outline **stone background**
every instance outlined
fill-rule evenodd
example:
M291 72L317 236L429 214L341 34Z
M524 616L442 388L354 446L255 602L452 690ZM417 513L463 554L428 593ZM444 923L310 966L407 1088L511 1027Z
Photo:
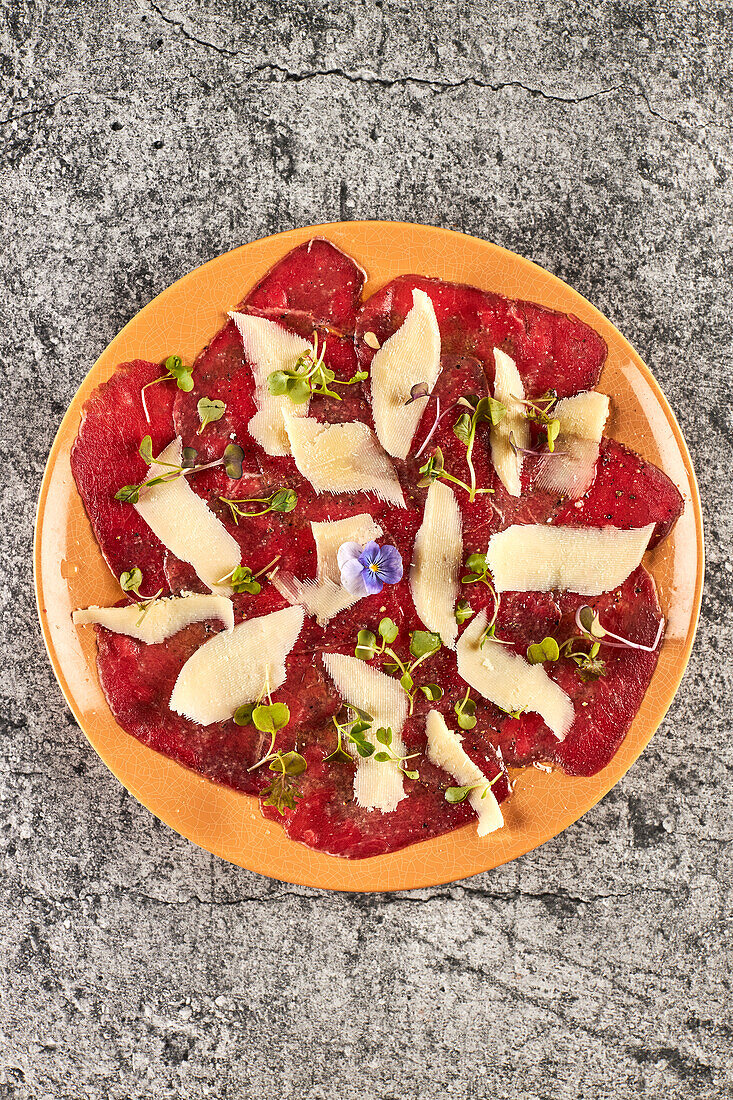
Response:
M731 670L731 509L732 11L730 3L523 1L346 0L1 0L0 5L0 346L3 476L2 850L0 1097L138 1100L143 1097L484 1098L726 1097L731 1095ZM566 279L608 315L645 356L672 401L695 457L706 508L709 572L698 644L677 700L649 749L616 790L565 834L511 865L458 885L402 895L343 896L281 885L222 863L171 833L122 791L77 730L52 676L35 622L30 557L34 504L47 453L61 415L86 371L119 328L160 290L196 265L247 240L299 224L351 218L404 219L458 228L515 249Z

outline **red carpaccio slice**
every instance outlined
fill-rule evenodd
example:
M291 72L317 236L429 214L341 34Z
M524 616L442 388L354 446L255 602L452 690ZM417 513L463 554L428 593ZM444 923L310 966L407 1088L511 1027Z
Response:
M514 300L469 286L413 275L404 275L385 285L367 301L359 313L355 337L360 363L367 367L376 352L364 341L364 333L372 332L381 344L399 328L413 304L413 289L421 289L432 299L440 331L443 361L471 356L484 364L488 381L493 385L494 369L493 348L498 347L514 358L528 396L538 396L551 388L563 397L596 387L607 355L606 344L597 333L578 319L529 302Z
M408 508L395 510L365 493L317 495L289 457L267 457L248 435L247 424L255 411L253 378L235 325L228 321L195 362L193 391L185 394L166 382L148 391L152 425L146 425L139 402L140 387L161 369L139 362L121 369L89 402L74 457L74 472L101 546L116 572L135 564L173 592L202 587L188 566L167 554L130 507L110 501L120 484L141 480L146 470L136 451L143 434L152 434L154 450L163 448L174 434L198 449L199 461L213 461L233 438L245 449L242 480L232 483L221 467L192 476L190 483L240 541L244 562L257 572L278 557L276 567L303 579L316 576L316 550L309 522L370 512L408 565L427 490L418 488L419 468L438 445L448 471L467 480L466 449L453 433L454 414L443 417L422 456L395 463ZM354 317L364 273L328 242L318 241L290 252L258 285L239 308L276 320L290 330L327 341L327 362L342 380L353 375L358 358L348 334L355 326L359 360L365 366L373 354L361 337L372 330L382 343L400 324L412 304L412 287L424 288L434 301L443 343L443 369L416 433L413 454L433 426L439 397L443 412L461 395L484 392L493 379L493 348L498 345L515 357L529 394L555 388L562 397L595 386L606 355L603 340L579 320L472 288L406 275L381 290ZM444 648L421 666L417 683L440 683L447 691L436 705L419 692L402 736L409 752L417 752L418 780L405 780L406 797L392 814L362 810L353 799L353 764L324 761L337 743L332 718L342 706L321 663L324 650L353 655L357 631L389 615L400 628L396 649L406 659L410 631L422 628L406 580L358 603L322 628L308 618L287 663L287 680L275 697L290 706L291 722L278 736L276 749L302 751L308 762L298 804L282 816L269 806L263 814L282 823L290 837L317 849L352 859L378 855L448 831L473 819L469 804L447 804L443 792L453 781L424 758L426 713L435 705L456 729L454 706L465 693L453 653ZM98 627L98 661L102 685L118 723L139 740L211 779L247 793L259 794L273 776L265 767L249 771L267 749L264 735L230 721L203 728L171 712L167 705L178 670L220 623L193 625L160 645L146 646ZM567 659L545 668L575 700L576 720L566 740L559 744L536 713L513 718L473 693L478 723L464 734L464 748L491 777L503 766L548 761L575 775L590 775L606 765L625 735L651 678L658 656L634 650L606 650L606 676L585 683ZM594 484L578 503L533 489L531 458L525 462L522 497L511 498L497 479L490 458L488 431L483 424L477 433L473 459L478 485L496 490L470 505L463 490L455 489L462 507L465 554L485 550L489 537L512 522L631 527L657 523L656 538L665 535L681 510L681 496L665 474L612 440L604 440ZM644 644L653 640L660 617L653 581L641 566L618 590L592 600L569 593L505 593L502 598L496 633L524 654L528 644L550 634L561 642L575 633L574 616L579 603L592 603L609 629ZM314 397L309 414L324 421L371 420L367 388L360 384L342 388L343 401ZM278 487L294 488L299 500L294 512L241 519L237 525L222 498L266 497ZM264 615L286 605L274 587L265 583L259 596L235 596L236 617ZM200 435L196 404L201 395L225 401L227 412ZM494 607L488 587L476 582L461 592L475 612ZM500 801L509 793L505 776L493 788ZM119 409L127 410L122 430Z
M111 378L99 387L84 406L81 426L71 453L71 469L98 543L114 576L137 565L144 573L143 594L151 595L167 585L164 569L166 550L132 506L115 500L114 495L124 484L137 484L146 476L147 465L137 452L141 441L148 433L151 437L154 454L159 453L171 440L173 433L172 412L175 384L167 381L159 383L146 390L150 420L146 420L141 397L142 388L164 373L160 366L139 359L119 367Z
M271 310L301 311L317 323L333 327L342 333L352 333L366 275L353 259L324 238L314 238L292 250L271 269L248 295L243 304L243 308L269 316Z

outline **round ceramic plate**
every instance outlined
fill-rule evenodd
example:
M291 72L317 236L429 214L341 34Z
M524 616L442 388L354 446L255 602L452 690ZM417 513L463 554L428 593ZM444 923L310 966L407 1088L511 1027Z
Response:
M237 865L291 883L341 890L402 890L449 882L493 868L537 847L566 828L605 795L639 756L664 717L682 677L692 645L700 604L703 573L703 534L699 498L691 460L675 417L648 368L608 320L571 288L531 262L485 241L434 227L385 222L350 222L303 228L253 242L213 260L181 279L144 308L114 339L85 378L63 420L50 454L39 498L35 546L35 574L39 614L51 662L69 706L93 747L122 784L145 806L184 837ZM513 796L504 806L506 826L498 832L479 840L474 824L389 855L351 861L325 855L289 840L279 825L262 819L256 799L216 785L144 746L117 727L97 680L94 633L74 628L70 614L76 607L116 602L120 590L101 556L71 475L69 459L85 400L121 363L138 357L159 362L173 350L191 362L224 322L226 311L235 305L278 258L314 235L324 236L355 258L367 271L366 296L400 274L413 272L471 284L577 315L604 336L609 353L599 388L614 399L607 432L665 470L684 495L685 509L670 537L644 560L654 575L668 624L657 669L627 737L608 767L588 779L530 768L519 773Z

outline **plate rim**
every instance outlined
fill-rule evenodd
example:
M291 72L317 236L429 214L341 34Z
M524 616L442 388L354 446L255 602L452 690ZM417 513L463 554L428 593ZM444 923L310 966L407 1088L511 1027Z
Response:
M626 774L655 735L675 697L686 670L698 628L705 571L704 527L699 489L691 455L673 409L649 367L613 323L593 303L559 277L528 258L485 239L445 227L392 220L359 220L346 222L336 221L296 227L249 241L204 262L171 283L132 316L100 353L77 387L57 429L47 459L37 501L34 526L33 565L36 606L46 650L61 692L91 747L126 790L151 813L184 838L235 865L276 880L326 890L349 892L387 892L425 888L456 882L512 861L559 835L597 804ZM571 818L539 839L534 839L505 858L492 861L487 845L485 865L443 876L433 874L412 884L382 885L377 865L407 852L413 852L434 841L418 842L394 853L353 861L316 852L317 857L334 862L334 874L328 877L338 879L338 868L364 868L366 884L324 882L322 876L309 876L307 866L315 853L300 842L287 840L301 857L302 871L292 876L249 866L246 851L239 860L201 841L135 790L129 777L112 765L94 741L64 673L43 602L43 524L52 477L70 427L74 426L75 437L87 391L99 385L102 379L95 376L107 370L106 363L131 328L160 307L162 299L209 270L257 246L275 242L290 242L291 248L312 236L326 236L334 230L347 236L357 230L381 228L435 234L459 245L466 239L536 276L565 296L570 295L613 331L646 381L669 426L689 480L690 503L695 533L696 575L688 628L663 705L640 738L639 748L620 770L612 768L621 747L606 767L592 777L611 775ZM160 760L218 790L220 786L149 749ZM456 838L474 829L472 823L435 839ZM367 297L383 285L376 279ZM240 799L255 800L238 792L229 792ZM211 339L211 335L200 342L200 350ZM644 698L653 684L656 669ZM265 268L254 279L264 276ZM572 777L579 782L587 777Z

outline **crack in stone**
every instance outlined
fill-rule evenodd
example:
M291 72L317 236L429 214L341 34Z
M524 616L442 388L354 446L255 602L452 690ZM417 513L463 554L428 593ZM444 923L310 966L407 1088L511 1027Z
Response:
M276 74L282 78L282 83L300 83L315 79L332 77L344 80L350 83L374 85L388 89L399 86L415 85L428 87L440 93L471 86L497 92L512 87L518 88L533 96L539 97L548 101L574 105L619 91L620 87L602 89L580 96L561 96L527 85L517 80L494 83L483 81L476 77L468 77L453 82L432 78L409 76L391 78L381 77L372 73L351 73L339 68L329 68L302 73L294 72L272 62L267 62L249 69L247 76L268 73ZM186 40L212 50L222 56L232 58L242 57L241 52L223 47L199 37L188 30L183 20L167 15L153 0L149 0L150 7L165 23L176 28Z

